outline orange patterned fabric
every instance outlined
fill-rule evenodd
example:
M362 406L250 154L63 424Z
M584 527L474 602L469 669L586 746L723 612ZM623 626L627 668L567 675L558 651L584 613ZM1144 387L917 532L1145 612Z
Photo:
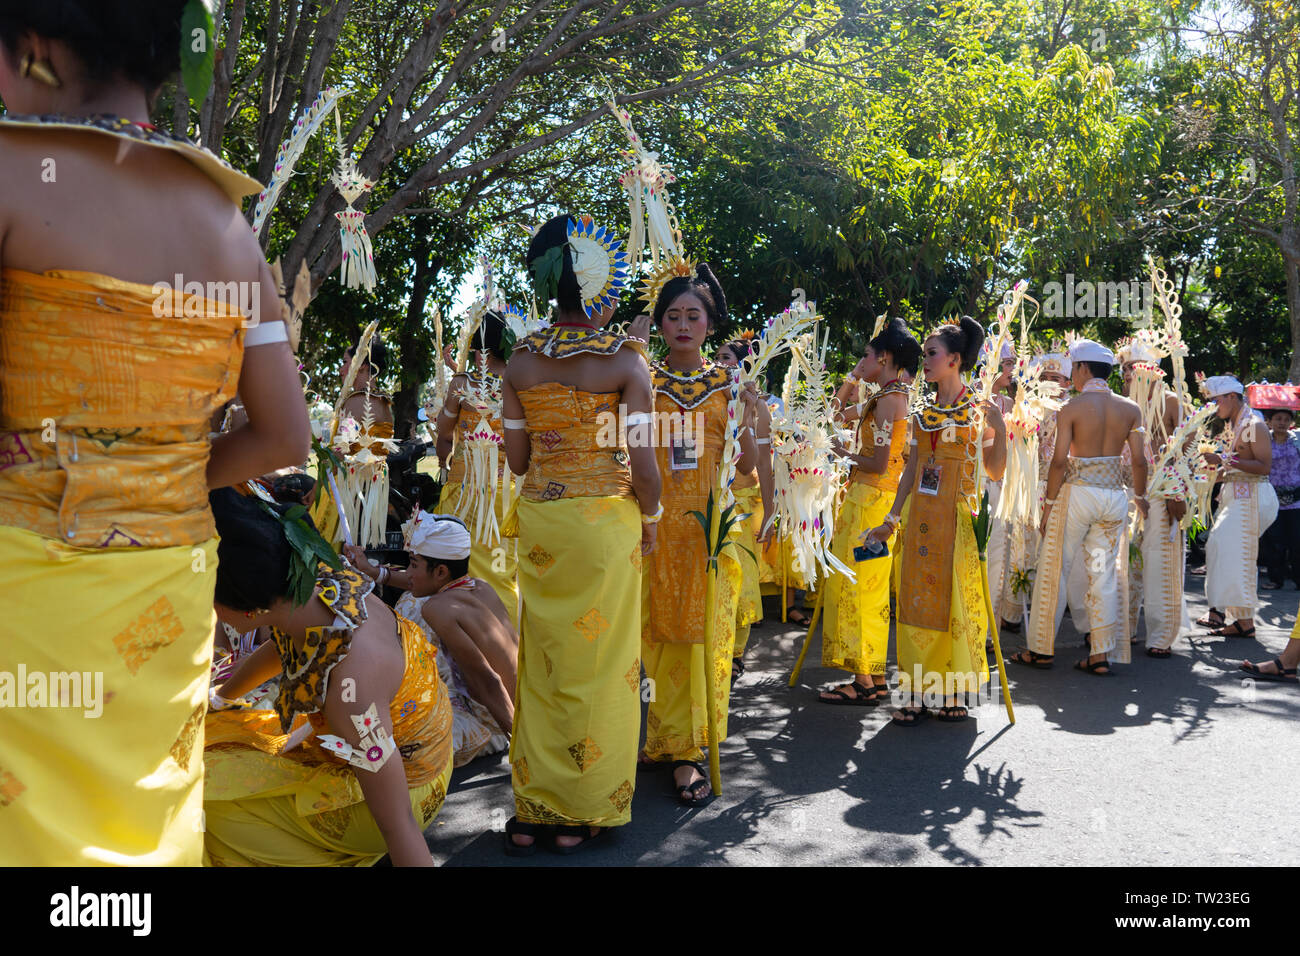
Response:
M284 672L274 713L262 711L228 711L208 716L206 747L237 743L277 756L298 714L305 714L317 733L329 733L322 713L330 670L348 655L354 629L366 620L365 596L373 590L373 581L348 567L336 572L321 564L319 598L344 622L335 626L309 629L304 647L298 649L287 635L272 629ZM425 638L417 624L397 616L398 634L406 657L402 681L390 705L394 740L403 759L409 787L416 787L437 778L452 755L452 715L449 697L437 671L437 651ZM284 756L297 762L339 764L338 759L322 750L314 739ZM367 705L358 701L358 712Z
M523 407L531 444L530 465L521 490L521 497L534 501L579 497L632 497L633 493L628 458L619 428L618 413L621 396L618 392L592 393L554 382L541 384L519 391L518 396Z
M161 547L199 543L215 536L215 527L207 502L206 468L209 455L209 419L236 391L243 353L240 314L219 302L204 299L194 315L175 317L153 314L159 296L151 287L86 272L33 273L10 269L0 272L0 488L0 522L88 548Z
M664 512L658 532L656 550L649 556L649 616L645 640L655 643L703 643L705 622L706 544L701 525L689 511L705 512L711 485L717 480L727 418L728 394L716 389L694 411L703 416L703 434L691 433L698 455L695 468L673 468L673 448L660 443L655 452L662 480L661 500ZM660 417L684 410L669 394L658 389L659 379L656 375L655 413ZM694 414L685 417L689 423L696 421Z

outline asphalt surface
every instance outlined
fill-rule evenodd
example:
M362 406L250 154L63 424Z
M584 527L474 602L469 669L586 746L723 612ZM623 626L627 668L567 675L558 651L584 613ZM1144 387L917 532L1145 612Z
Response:
M779 622L779 607L768 601L768 619L754 630L747 655L748 670L733 689L729 737L721 746L722 794L700 808L678 805L666 766L638 774L631 823L569 858L542 850L523 860L504 855L504 821L514 812L506 755L482 758L456 771L444 809L427 834L436 863L459 866L790 865L902 864L939 865L1265 866L1300 863L1292 824L1294 784L1300 777L1300 749L1295 746L1300 690L1296 685L1254 682L1236 668L1242 659L1270 660L1284 647L1300 602L1300 592L1262 591L1256 639L1210 637L1199 626L1179 637L1170 660L1149 659L1135 646L1133 662L1106 679L1074 671L1070 665L1085 654L1067 615L1057 642L1057 664L1049 671L1008 665L1016 723L1010 726L999 696L972 711L975 719L956 725L930 720L911 728L888 726L890 708L831 707L816 703L816 691L843 676L820 666L820 637L816 634L798 687L785 686L803 633ZM1203 577L1187 576L1191 620L1204 615ZM1003 636L1004 655L1024 645L1019 634Z

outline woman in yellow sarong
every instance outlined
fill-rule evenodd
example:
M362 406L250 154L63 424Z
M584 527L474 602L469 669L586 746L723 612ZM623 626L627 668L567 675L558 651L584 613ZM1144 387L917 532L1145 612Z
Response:
M654 544L659 516L659 478L646 434L651 401L649 375L643 355L625 336L603 330L627 277L626 260L617 243L587 217L559 216L544 224L531 241L526 258L540 302L554 299L559 319L552 327L519 340L503 377L503 404L506 450L512 472L527 475L516 503L521 611L516 708L510 755L517 816L507 824L506 853L523 856L534 851L539 838L550 836L554 850L568 854L630 821L640 715L641 558ZM626 447L620 425L627 419Z
M653 318L669 348L664 362L654 367L655 416L659 425L655 453L663 485L664 514L658 547L646 569L647 601L643 609L642 656L651 689L644 754L645 762L673 761L674 786L682 803L699 803L712 794L702 761L708 740L707 706L716 707L719 743L726 736L730 670L742 576L735 540L723 550L718 565L717 603L712 609L705 606L707 551L704 531L692 511L704 514L711 491L718 505L722 493L717 489L733 374L725 367L705 362L700 350L712 328L726 321L726 300L708 265L701 265L694 277L679 276L666 281L656 301ZM737 474L747 474L757 467L757 448L752 431L760 399L756 391L743 390L746 405ZM705 661L704 639L707 613L714 614L714 661ZM718 699L706 704L706 666L715 668Z
M738 556L742 571L742 585L739 593L731 678L733 683L745 673L744 657L753 625L762 622L763 616L759 560L760 548L773 538L774 526L762 527L766 517L774 513L774 484L771 453L771 417L766 403L756 404L755 441L758 452L755 471L735 476L732 488L740 513L749 515L740 522L739 543L741 549ZM715 360L718 364L735 369L751 352L753 339L741 337L719 347L715 354Z
M437 454L447 472L435 513L462 517L474 534L475 523L465 509L464 483L468 480L485 481L489 476L471 474L467 464L468 437L480 422L486 420L494 435L500 440L504 433L500 415L485 414L486 409L470 400L466 394L500 391L500 380L508 358L505 339L506 325L500 313L493 310L486 313L474 339L474 349L483 359L477 377L468 372L453 376L446 400L437 420ZM518 608L516 540L498 535L494 540L480 541L476 536L470 558L470 575L490 583L505 606L513 627L518 629ZM507 474L502 456L496 474L495 513L499 527L504 520Z
M373 592L374 582L346 563L336 571L296 545L308 535L325 544L303 518L301 506L287 507L225 488L211 495L220 541L215 598L219 618L235 627L268 626L272 638L248 656L214 692L206 722L204 859L212 865L372 865L388 852L394 865L433 865L423 834L441 807L453 766L451 705L437 669L437 652L414 623L394 615ZM273 711L225 708L242 695L277 675L280 681Z
M9 5L0 27L0 94L9 112L0 119L0 181L6 184L0 235L0 588L7 600L0 622L0 865L196 865L201 861L202 725L214 627L212 608L216 545L207 491L305 459L310 435L301 391L271 278L257 242L241 218L239 200L261 187L209 153L150 127L148 99L176 68L180 18L150 17L125 37L114 20L116 5L83 2L75 18L65 16L67 4ZM209 442L210 420L239 386L249 423ZM12 677L26 673L26 706L14 706ZM249 313L262 317L261 328L241 329ZM100 64L105 75L89 77L86 63Z
M983 454L985 470L999 480L1005 466L1005 427L997 406L990 402L981 405L988 425L976 435L976 401L961 376L976 364L985 331L974 320L964 316L958 325L940 326L924 343L923 368L926 379L936 387L932 400L914 417L910 453L892 509L881 524L862 536L867 541L886 541L902 522L897 609L897 654L900 688L912 701L895 712L892 719L900 726L913 726L941 703L937 718L950 723L968 720L967 694L978 694L989 676L984 644L987 627L979 553L971 518L980 505L975 498L977 455Z
M849 582L842 574L830 574L826 586L822 646L822 666L853 671L853 681L819 694L820 702L838 705L875 706L887 697L886 662L890 624L890 582L893 560L882 548L880 557L855 561L853 551L862 533L878 526L890 511L904 467L903 450L907 442L908 388L899 378L900 369L916 374L922 348L899 319L893 319L868 345L864 357L854 370L854 377L880 387L864 405L845 405L843 420L857 422L859 454L851 454L837 442L834 450L852 461L853 467L836 522L832 553L856 572L855 581Z

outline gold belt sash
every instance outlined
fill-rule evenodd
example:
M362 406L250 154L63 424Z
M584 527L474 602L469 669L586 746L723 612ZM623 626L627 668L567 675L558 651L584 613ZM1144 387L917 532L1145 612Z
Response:
M1068 458L1065 480L1067 483L1084 486L1120 490L1126 487L1124 479L1121 456L1092 458Z

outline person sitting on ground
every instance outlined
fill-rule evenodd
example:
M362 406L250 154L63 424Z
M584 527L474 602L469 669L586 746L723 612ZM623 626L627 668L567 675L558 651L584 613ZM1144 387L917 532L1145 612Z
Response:
M519 639L497 594L488 584L467 574L471 537L460 519L419 511L406 525L411 561L408 569L379 568L370 562L361 548L346 546L348 560L378 583L406 589L394 608L399 615L417 623L436 647L447 652L450 658L439 669L451 695L455 719L453 732L458 766L480 755L500 752L513 725Z

